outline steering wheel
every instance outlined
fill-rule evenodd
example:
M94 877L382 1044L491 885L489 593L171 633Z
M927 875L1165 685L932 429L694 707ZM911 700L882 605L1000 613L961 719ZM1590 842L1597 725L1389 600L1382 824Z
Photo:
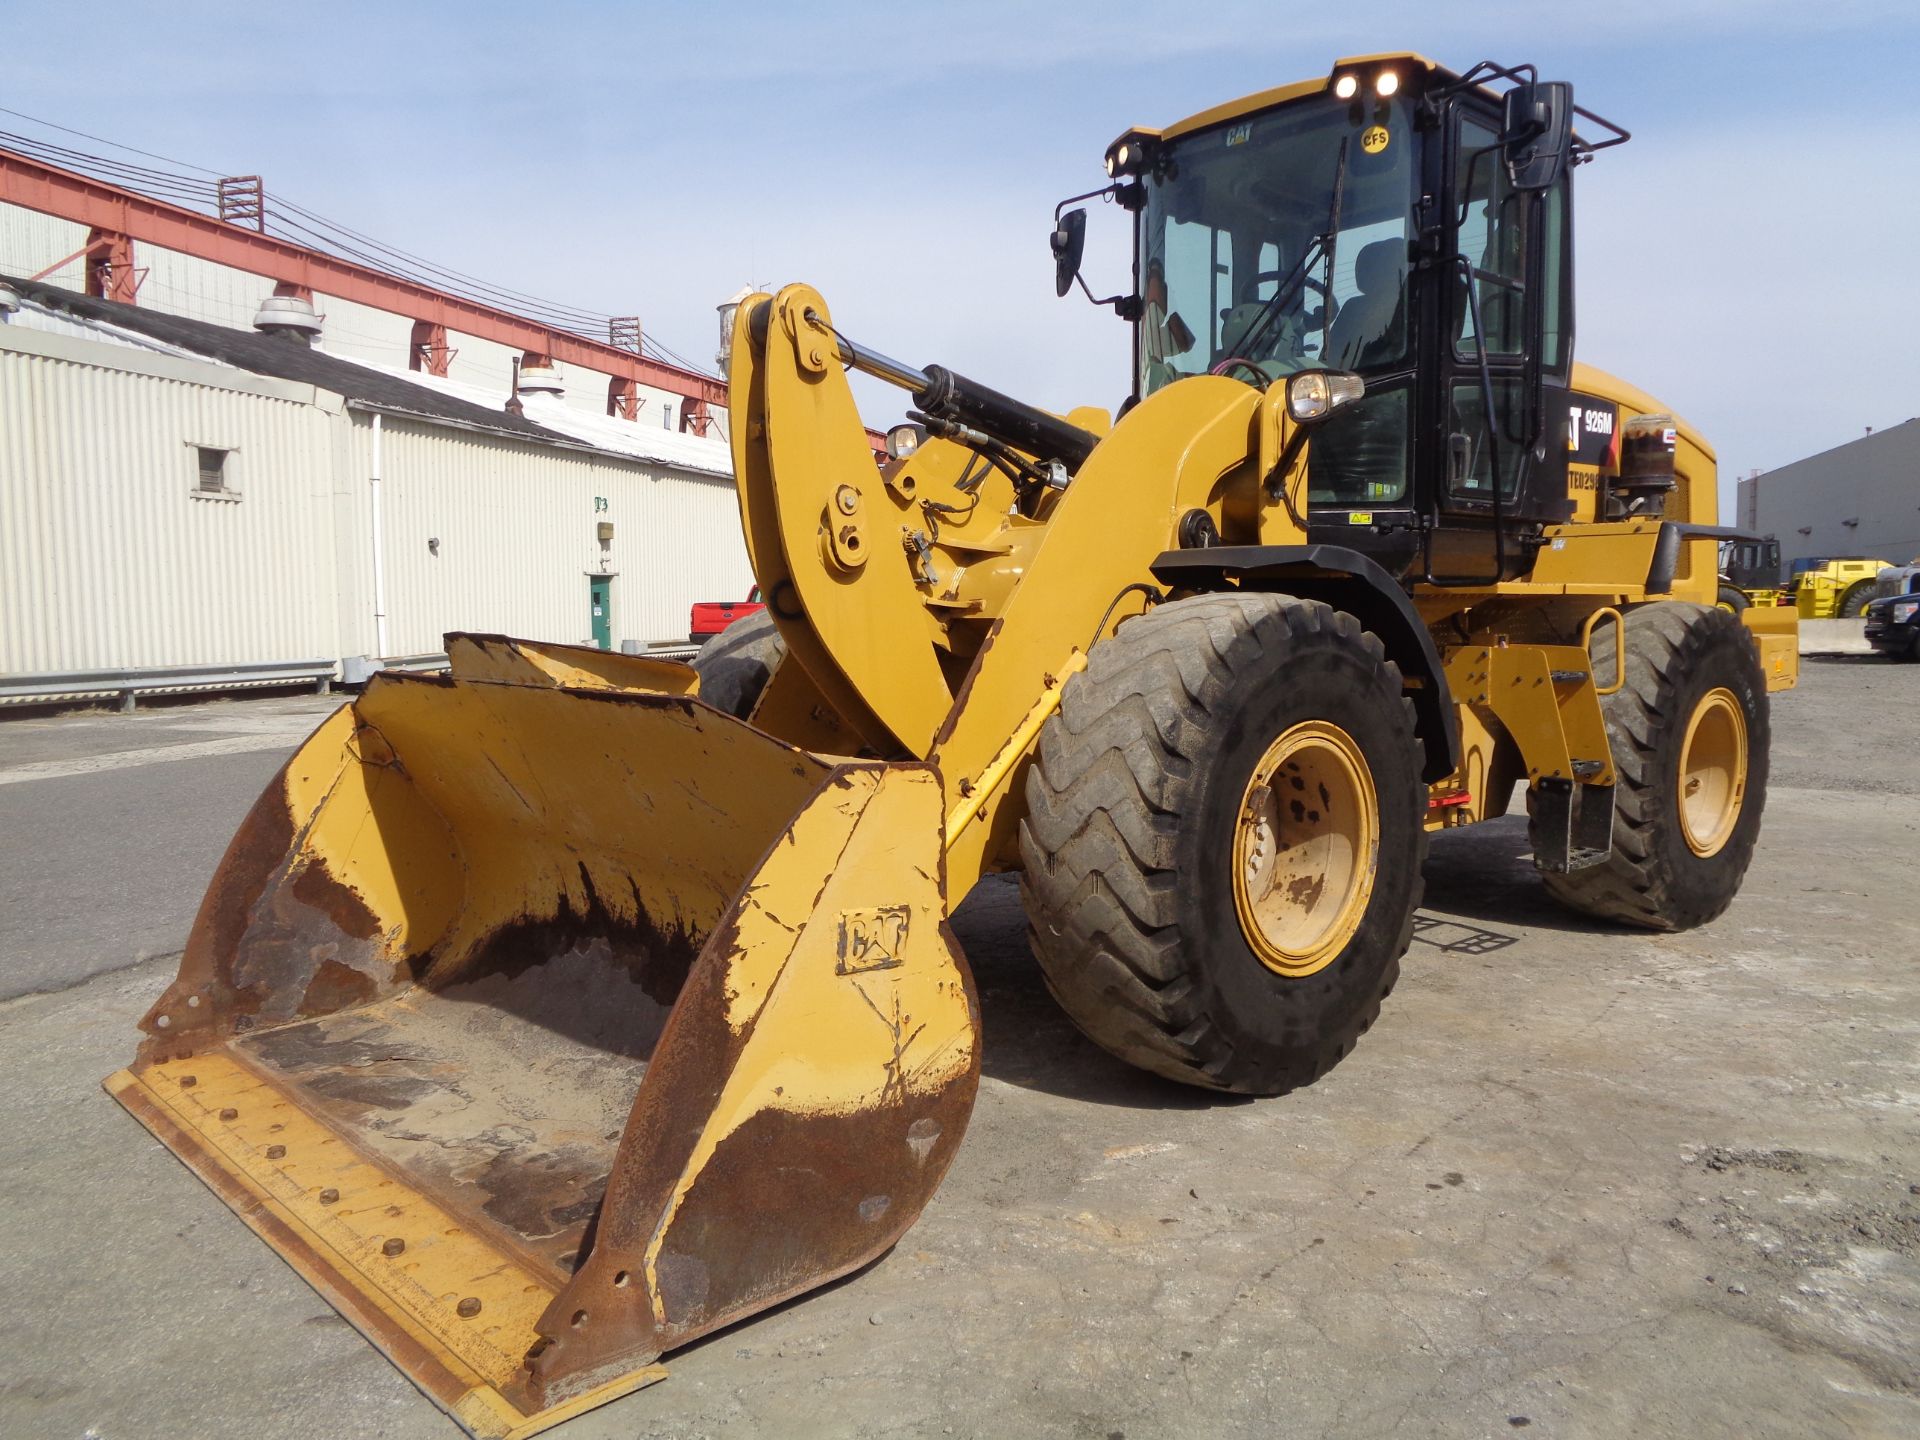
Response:
M1325 301L1331 301L1330 287L1316 275L1309 274L1301 278L1302 287L1318 295ZM1263 271L1257 273L1254 278L1256 289L1260 284L1271 283L1277 287L1286 277L1285 273L1278 271Z

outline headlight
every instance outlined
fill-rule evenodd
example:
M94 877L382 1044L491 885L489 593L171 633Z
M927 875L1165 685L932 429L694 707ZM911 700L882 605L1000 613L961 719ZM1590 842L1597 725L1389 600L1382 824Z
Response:
M926 437L925 428L915 423L903 423L890 428L886 434L885 447L888 454L894 460L904 459L915 453Z
M1396 72L1389 70L1381 72L1377 77L1375 84L1376 92L1381 98L1389 97L1396 93L1399 86L1399 78Z
M1287 404L1290 417L1297 423L1307 424L1323 419L1334 410L1359 399L1364 393L1364 381L1358 376L1350 373L1315 370L1297 374L1289 379L1287 387Z
M1899 624L1907 622L1920 608L1920 601L1899 603L1891 607L1891 617L1892 623Z
M1106 153L1105 162L1108 175L1113 178L1142 174L1151 164L1152 137L1132 133L1124 136L1112 144Z
M1344 100L1353 98L1357 94L1359 82L1356 75L1349 73L1341 75L1336 79L1334 90L1337 98Z

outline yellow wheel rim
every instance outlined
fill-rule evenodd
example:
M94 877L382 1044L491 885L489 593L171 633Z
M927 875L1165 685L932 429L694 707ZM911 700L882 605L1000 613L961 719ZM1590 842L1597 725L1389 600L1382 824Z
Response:
M1287 729L1265 752L1248 781L1236 821L1233 853L1235 902L1243 933L1254 953L1273 971L1292 978L1312 975L1333 961L1352 939L1366 910L1376 877L1379 843L1379 806L1369 767L1353 739L1341 728L1323 721L1307 721Z
M1716 854L1725 846L1740 818L1748 776L1748 737L1744 712L1733 693L1722 686L1703 696L1688 722L1679 760L1679 813L1684 836L1694 854L1703 858Z

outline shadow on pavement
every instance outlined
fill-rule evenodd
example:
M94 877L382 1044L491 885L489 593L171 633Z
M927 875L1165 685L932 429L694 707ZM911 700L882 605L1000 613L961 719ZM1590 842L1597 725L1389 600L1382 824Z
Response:
M1578 933L1626 933L1628 928L1575 914L1559 905L1548 894L1533 864L1525 814L1511 814L1470 827L1433 835L1425 871L1426 885L1423 914L1454 922L1489 922L1501 928L1486 932L1514 941L1510 928L1533 928ZM1416 944L1423 938L1416 922ZM1440 940L1436 932L1429 943Z
M953 929L973 969L980 997L983 1032L983 1075L1006 1083L1082 1101L1130 1108L1195 1110L1245 1103L1248 1098L1206 1091L1160 1078L1120 1061L1083 1036L1051 996L1028 947L1017 882L1011 876L990 876L975 887L953 915Z
M1088 1102L1125 1107L1194 1110L1247 1102L1246 1098L1204 1091L1156 1077L1114 1058L1083 1036L1053 999L1029 950L1016 880L992 875L978 884L954 913L952 925L973 969L980 996L984 1034L983 1074L1006 1083ZM1533 867L1524 816L1512 815L1469 828L1435 835L1426 867L1425 903L1416 916L1410 957L1434 959L1483 956L1521 944L1525 928L1578 933L1622 933L1624 928L1572 914L1549 897Z

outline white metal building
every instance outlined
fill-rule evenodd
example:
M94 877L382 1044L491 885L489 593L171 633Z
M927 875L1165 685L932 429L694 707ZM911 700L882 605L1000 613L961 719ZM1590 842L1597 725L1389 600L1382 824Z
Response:
M1784 566L1798 558L1822 556L1877 558L1901 566L1920 556L1920 419L1911 419L1770 471L1757 473L1738 482L1738 513L1742 527L1778 539Z
M520 396L521 415L507 410L508 394L330 355L284 335L259 334L35 284L6 281L17 300L0 322L0 699L192 684L190 668L215 666L240 675L358 678L366 660L438 653L446 629L490 631L569 643L637 644L684 639L692 601L745 595L751 583L725 441L605 418L546 390Z

